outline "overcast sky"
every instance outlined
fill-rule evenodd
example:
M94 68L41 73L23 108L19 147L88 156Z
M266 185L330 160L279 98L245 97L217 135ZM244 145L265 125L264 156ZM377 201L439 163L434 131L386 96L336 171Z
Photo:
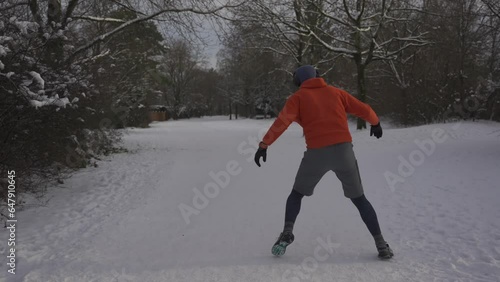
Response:
M221 44L215 32L211 31L209 35L210 41L207 46L203 48L205 56L207 61L208 67L212 68L216 68L217 60L217 54L221 47Z
M207 46L203 46L204 54L205 54L208 65L208 67L212 67L215 68L216 66L217 60L217 56L216 58L218 52L222 47L221 43L217 35L217 31L216 28L218 29L219 28L213 26L213 24L212 24L207 21L207 22L208 23L203 25L205 30L203 31L202 32L204 38L207 38Z
M196 44L197 49L202 52L203 58L208 68L216 68L217 64L217 55L218 51L222 48L222 44L219 39L217 32L220 28L214 24L207 19L199 18L197 19L202 22L202 24L196 25L197 33L203 42L192 38L191 44ZM160 31L164 36L167 40L180 37L178 33L180 31L173 28L169 25L164 22L157 23Z

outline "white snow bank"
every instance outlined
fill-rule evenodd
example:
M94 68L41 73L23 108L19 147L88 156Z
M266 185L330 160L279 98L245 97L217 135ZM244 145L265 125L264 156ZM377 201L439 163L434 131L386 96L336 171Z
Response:
M27 35L29 31L35 31L37 30L39 26L37 23L33 22L23 21L19 21L15 20L14 23L19 30L22 34Z
M45 82L42 78L40 74L34 71L32 71L29 73L37 83L40 88L43 89L45 88Z
M4 36L0 36L0 44L3 44L13 40L13 38L12 37Z
M38 108L50 105L54 105L60 107L65 108L67 104L68 105L71 104L68 98L49 98L45 97L45 99L41 100L30 100L30 103L33 107Z
M9 48L2 45L0 45L0 57L2 57L6 56L9 51L10 53L10 49Z

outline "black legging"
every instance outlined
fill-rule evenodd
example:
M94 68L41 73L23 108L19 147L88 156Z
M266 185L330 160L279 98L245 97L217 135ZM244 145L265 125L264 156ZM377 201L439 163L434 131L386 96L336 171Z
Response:
M372 236L376 236L381 234L381 232L378 221L376 213L373 207L364 195L357 198L351 199L353 203L357 208L360 214L363 221L366 225L370 232ZM293 231L293 226L300 211L302 198L305 196L293 190L292 191L287 200L286 206L285 221L285 230Z
M285 220L285 227L287 227L286 225L289 224L293 226L300 211L302 198L305 196L299 193L294 190L293 189L287 200L286 207Z
M381 235L381 231L379 225L378 219L375 210L371 204L363 194L361 197L355 198L351 200L358 209L362 219L363 220L372 236Z

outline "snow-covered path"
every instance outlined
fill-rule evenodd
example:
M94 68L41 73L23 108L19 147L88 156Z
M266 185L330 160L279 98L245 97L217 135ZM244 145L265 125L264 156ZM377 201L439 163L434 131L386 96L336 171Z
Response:
M352 203L344 198L340 184L333 174L327 174L319 184L313 196L305 199L296 226L296 239L282 258L271 257L270 249L282 227L284 205L305 147L301 128L294 125L269 149L267 162L260 169L253 163L251 149L262 130L268 128L270 121L239 120L229 121L212 118L152 124L152 128L130 130L123 141L130 152L116 155L100 163L98 168L85 169L49 193L50 201L47 206L28 209L18 213L18 263L15 277L5 272L5 255L0 280L13 281L268 281L500 281L500 125L493 123L442 124L403 129L388 129L381 140L370 138L367 131L353 132L354 146L360 167L366 194L376 209L386 238L397 254L391 262L377 260L373 241ZM428 144L434 135L446 139L441 143L434 142L435 148L427 155L416 145L415 140ZM414 161L413 170L397 172L402 159ZM386 180L387 171L405 180L391 187ZM7 234L4 228L0 233L4 250ZM203 193L206 185L209 197L199 195L194 189ZM218 174L219 184L212 179Z

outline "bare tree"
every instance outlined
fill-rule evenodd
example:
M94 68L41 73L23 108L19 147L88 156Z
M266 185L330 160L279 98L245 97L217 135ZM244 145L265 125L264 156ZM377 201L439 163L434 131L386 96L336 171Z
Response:
M233 0L225 1L225 5L216 0L198 1L157 1L153 0L143 1L126 1L122 2L113 0L105 1L123 7L141 16L131 20L127 20L105 17L88 14L89 9L86 9L92 1L69 0L64 8L60 0L51 0L47 3L36 0L30 0L28 1L19 1L16 3L7 2L0 4L0 11L5 11L23 6L28 7L34 20L39 25L39 33L41 37L46 36L47 32L56 32L59 30L65 30L70 24L85 21L118 22L122 24L110 31L100 35L90 40L85 44L75 49L72 53L71 58L87 50L96 44L105 41L107 38L136 23L155 19L163 21L169 22L171 26L181 27L191 27L190 31L194 31L194 24L196 22L191 16L199 15L203 16L208 15L212 15L223 10L240 6L242 1L238 0ZM42 13L44 8L47 13Z
M413 21L414 9L406 9L402 1L386 0L374 2L363 0L321 1L313 0L269 1L261 0L251 4L259 9L254 14L261 21L269 22L269 26L275 28L269 30L272 38L279 38L278 42L282 44L286 52L277 50L277 52L296 54L295 58L300 58L303 51L318 45L329 51L326 58L330 58L327 62L337 55L350 59L355 63L357 75L357 87L359 99L365 102L367 97L366 71L369 65L376 61L395 60L401 52L411 47L418 47L430 44L425 38L425 33L416 28L409 33L404 34L396 32L402 23ZM366 127L365 122L359 118L357 128L361 129ZM286 9L286 7L293 7L293 9Z
M494 0L481 0L494 15L498 18L500 18L500 4L498 1Z
M291 68L306 64L312 64L318 67L323 67L334 61L336 57L329 53L319 44L318 44L310 34L303 33L300 28L301 24L306 23L315 30L326 29L328 24L327 20L318 13L318 7L322 7L326 4L324 0L296 1L259 0L250 2L238 9L234 21L241 22L244 24L252 26L258 26L259 32L256 32L252 35L255 40L253 48L261 49L267 52L271 52L279 55L286 59L291 59L294 66L281 70L291 74ZM329 67L325 67L323 72L328 72Z
M292 86L289 75L290 66L295 64L295 60L290 56L284 56L275 52L270 51L264 47L269 47L274 43L259 36L266 32L263 26L256 23L250 22L238 22L233 25L231 34L224 39L224 48L219 51L218 58L219 69L223 75L223 85L227 86L232 84L232 91L225 91L221 85L221 93L225 95L233 101L234 109L237 113L249 117L254 116L267 108L280 105L284 98L288 96Z
M191 84L196 77L197 71L197 67L199 60L199 55L186 41L178 40L168 45L168 50L163 58L161 59L158 71L160 76L162 76L167 86L164 93L166 101L172 106L174 117L176 119L183 115L190 103L189 97L192 86Z
M345 57L349 58L355 63L357 71L357 81L358 97L361 101L366 102L367 96L366 72L369 65L377 61L389 61L397 59L402 52L411 47L418 47L430 44L425 38L425 33L418 29L408 30L404 33L399 31L399 27L405 28L403 24L414 20L413 13L405 10L404 3L391 0L383 0L378 3L362 0L342 0L341 6L335 3L331 3L330 9L320 10L321 14L336 23L343 28L343 33L326 31L321 34L317 34L307 25L302 25L303 32L309 33L328 50L341 54ZM357 129L367 128L364 120L358 119ZM321 39L320 35L328 36L328 41Z

